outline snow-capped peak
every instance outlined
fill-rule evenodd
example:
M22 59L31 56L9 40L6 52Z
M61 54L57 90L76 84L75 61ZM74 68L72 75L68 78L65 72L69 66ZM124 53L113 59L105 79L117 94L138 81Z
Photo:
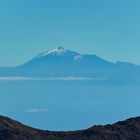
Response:
M65 55L70 56L74 56L78 54L78 53L68 50L62 47L57 47L59 48L56 48L52 50L47 51L39 54L37 57L37 58L46 56L50 54L53 55L64 56Z
M47 51L46 54L51 54L49 53L54 54L62 55L68 51L66 49L62 47L58 47L58 48L51 50Z

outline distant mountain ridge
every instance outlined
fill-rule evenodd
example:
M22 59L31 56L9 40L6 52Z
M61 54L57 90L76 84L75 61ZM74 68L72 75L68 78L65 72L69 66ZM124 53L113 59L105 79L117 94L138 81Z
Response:
M18 122L6 117L2 116L0 116L0 140L140 140L140 117L132 118L125 121L123 121L116 123L112 125L98 126L94 126L88 129L76 131L62 132L46 131L32 128L24 125Z
M13 76L34 77L66 77L70 76L79 77L90 77L98 78L119 79L125 79L140 80L140 66L133 65L133 64L122 62L112 63L101 58L95 55L82 54L69 50L65 49L62 47L58 47L58 48L41 53L36 56L31 60L24 64L16 67L4 68L6 67L0 67L0 76Z

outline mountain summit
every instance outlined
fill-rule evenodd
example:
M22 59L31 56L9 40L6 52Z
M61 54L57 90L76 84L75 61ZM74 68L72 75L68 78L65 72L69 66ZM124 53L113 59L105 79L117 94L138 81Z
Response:
M78 53L68 50L62 47L57 47L59 48L56 48L52 50L51 50L41 53L35 57L38 58L43 57L49 55L61 56L65 56L63 55L68 56L73 56L78 54Z

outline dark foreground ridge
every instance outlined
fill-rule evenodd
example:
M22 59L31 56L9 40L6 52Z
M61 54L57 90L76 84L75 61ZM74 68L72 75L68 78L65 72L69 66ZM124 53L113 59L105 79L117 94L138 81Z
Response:
M32 128L24 125L18 122L3 116L0 116L0 140L140 140L140 117L132 118L125 121L119 122L112 125L99 126L95 126L88 129L78 131L64 132L57 132L45 131L37 129Z

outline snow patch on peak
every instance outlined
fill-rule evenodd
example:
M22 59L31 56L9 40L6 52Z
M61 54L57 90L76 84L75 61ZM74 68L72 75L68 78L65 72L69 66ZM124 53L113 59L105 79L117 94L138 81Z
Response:
M55 54L62 55L68 51L62 47L58 47L58 48L51 50L50 50L46 52L42 53L42 57L43 56L50 54Z
M75 58L74 59L78 61L80 61L82 59L82 55L77 55L73 57Z
M49 54L53 54L62 55L68 51L62 47L58 47L58 48L48 51L45 53L44 52L45 55Z
M65 56L63 55L72 56L78 55L78 53L68 50L62 47L57 47L59 48L56 48L52 50L47 51L39 54L36 58L38 58L46 56L50 54L52 55Z

